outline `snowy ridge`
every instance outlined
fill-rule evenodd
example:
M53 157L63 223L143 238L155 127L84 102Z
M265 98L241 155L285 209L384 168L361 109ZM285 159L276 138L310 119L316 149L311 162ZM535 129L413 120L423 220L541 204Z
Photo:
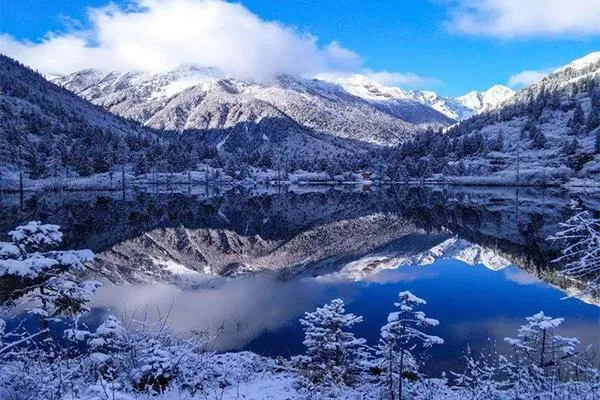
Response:
M491 250L456 237L452 237L444 241L424 252L411 255L372 254L351 262L342 268L339 272L332 274L332 276L350 279L355 281L368 279L375 274L384 270L396 269L408 265L418 265L423 266L430 265L439 260L444 259L458 259L472 266L481 265L496 272L512 264L508 260Z
M397 100L398 93L394 93L394 101L385 104L373 97L365 98L347 90L338 84L315 79L307 79L281 75L269 81L258 82L223 76L215 70L187 66L183 66L169 73L153 74L134 72L106 72L86 70L58 78L52 81L80 96L118 115L135 120L153 128L175 130L230 128L246 122L256 122L265 118L292 119L300 125L318 132L336 137L386 145L394 144L429 126L436 128L450 125L453 121L428 106L411 99ZM278 131L284 131L288 128L283 124Z
M554 71L555 73L563 71L570 69L578 71L585 69L596 64L600 63L600 51L596 51L598 52L593 52L585 56L575 60L561 67Z
M439 160L440 149L449 160L445 166L443 162L431 172L452 183L487 184L561 184L571 179L586 179L597 182L600 169L600 143L598 115L600 108L600 61L595 53L571 64L578 68L566 67L512 95L499 86L487 94L487 98L474 94L463 100L472 105L488 102L488 106L483 105L483 112L459 123L446 130L444 136L422 135L413 143L406 145L402 152L408 154L417 148L422 160L433 155ZM490 105L506 96L511 95L495 107ZM415 176L415 169L410 163L407 168ZM431 165L431 158L426 161Z
M457 98L456 100L470 110L475 114L487 111L500 105L505 101L515 95L515 91L503 85L495 85L484 92L472 91L463 96Z
M473 91L457 98L443 97L432 91L411 90L407 91L397 87L383 85L363 75L358 74L344 78L332 79L332 81L340 85L348 92L367 101L385 103L403 102L405 104L416 102L429 107L455 121L460 121L478 113L486 111L497 106L515 94L514 90L502 85L496 85L483 92Z
M526 88L520 92L513 99L512 103L520 101L527 101L527 99L538 95L543 91L547 91L564 90L568 86L576 84L580 81L586 79L593 79L600 76L600 52L594 52L575 60L556 70L551 74L540 81Z

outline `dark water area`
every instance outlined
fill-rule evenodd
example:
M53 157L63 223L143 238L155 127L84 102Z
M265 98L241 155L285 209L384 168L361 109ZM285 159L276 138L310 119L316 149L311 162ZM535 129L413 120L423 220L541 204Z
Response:
M399 291L409 290L428 302L421 309L427 316L440 320L440 325L427 331L445 339L444 345L434 346L429 352L429 358L425 370L434 375L457 368L457 362L468 345L476 352L489 345L495 345L499 349L506 347L503 339L508 336L515 336L519 326L525 323L525 318L541 311L551 316L565 318L561 331L564 335L577 337L585 344L599 345L600 311L596 305L586 304L575 298L565 299L563 293L513 266L507 267L501 271L494 271L481 266L472 266L457 260L443 260L428 266L404 266L399 269L381 274L378 282L327 283L325 289L327 301L337 297L346 301L348 311L364 317L364 321L356 327L355 332L373 346L379 341L380 327L385 324L389 313L395 311L393 306ZM301 326L296 318L274 330L268 331L247 344L243 348L272 356L297 354L303 351Z
M574 193L559 189L426 187L391 186L387 187L335 187L175 188L165 191L27 193L23 201L15 194L0 194L0 240L7 240L6 232L31 219L60 225L65 235L64 248L90 248L98 255L89 275L104 282L94 300L92 313L82 320L94 326L107 311L123 314L125 310L171 310L169 324L177 331L194 329L218 332L216 350L251 350L268 356L287 356L303 352L301 327L298 320L303 314L338 296L346 302L348 311L365 317L354 331L374 346L399 291L409 290L428 301L421 310L441 323L429 332L444 338L445 344L431 348L426 370L434 375L457 368L461 354L469 344L475 351L494 342L501 349L504 337L516 335L516 329L531 315L543 310L547 315L565 318L560 334L578 337L584 344L600 345L600 310L597 297L564 297L577 291L579 284L560 277L551 261L559 254L560 246L545 239L558 230L558 224L569 216L569 200L576 199L595 214L600 208L600 195L591 193ZM8 289L0 284L0 296Z

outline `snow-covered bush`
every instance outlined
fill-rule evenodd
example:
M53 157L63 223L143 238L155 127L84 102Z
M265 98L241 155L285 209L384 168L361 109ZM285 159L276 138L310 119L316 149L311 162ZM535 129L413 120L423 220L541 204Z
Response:
M440 322L427 316L421 311L414 311L415 307L425 305L426 301L407 291L399 292L399 302L393 303L400 311L390 313L388 317L388 323L381 328L381 338L377 348L378 363L382 378L390 398L394 399L395 393L398 393L398 400L403 398L403 380L418 380L418 362L414 351L418 344L427 349L435 344L443 344L443 339L420 331L428 327L437 326Z
M356 338L350 330L354 325L362 322L362 317L351 314L346 314L344 302L340 299L335 299L312 312L307 312L300 321L304 328L305 338L303 342L307 349L306 354L295 357L293 360L301 375L313 384L338 384L353 385L357 380L366 354L364 346L366 341L361 338Z
M454 379L454 385L462 390L466 399L477 400L493 400L497 398L498 390L500 383L499 356L496 350L495 346L487 346L477 357L472 351L470 346L468 346L462 358L464 365L462 372L452 372Z
M126 331L120 320L113 315L109 315L106 319L96 330L91 336L88 343L90 354L90 360L94 368L103 379L110 381L115 379L123 365L123 355L129 351L128 340Z
M172 354L163 347L159 340L155 339L150 339L141 349L138 361L140 365L133 372L134 383L136 388L141 391L149 390L155 392L160 392L164 391L176 374L174 362L172 358Z

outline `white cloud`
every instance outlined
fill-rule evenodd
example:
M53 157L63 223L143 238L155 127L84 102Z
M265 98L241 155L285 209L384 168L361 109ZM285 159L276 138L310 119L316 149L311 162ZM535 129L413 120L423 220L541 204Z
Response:
M421 88L436 84L440 81L434 78L425 77L412 73L404 73L384 71L373 71L367 68L361 68L356 71L348 72L329 72L317 74L315 77L318 79L339 84L350 81L361 81L365 83L373 82L386 87L417 88Z
M511 76L510 76L508 84L513 87L524 87L530 85L539 81L548 75L550 71L525 70Z
M384 71L375 72L368 70L363 72L363 75L367 77L367 78L385 86L416 87L422 87L433 84L439 83L438 79L424 77L411 73L403 73Z
M523 37L556 36L600 36L600 0L594 0L489 0L449 0L452 17L447 25L451 30L468 34L497 37L507 39Z
M349 71L360 67L363 61L357 54L335 42L322 46L315 37L279 23L263 20L241 5L220 0L136 0L128 6L121 9L113 4L89 10L89 28L72 30L61 34L50 34L38 42L24 42L7 35L0 35L0 51L46 73L65 73L87 68L131 70L162 71L172 69L182 64L196 64L219 69L225 73L241 77L263 78L282 73L301 75L311 75L328 71Z

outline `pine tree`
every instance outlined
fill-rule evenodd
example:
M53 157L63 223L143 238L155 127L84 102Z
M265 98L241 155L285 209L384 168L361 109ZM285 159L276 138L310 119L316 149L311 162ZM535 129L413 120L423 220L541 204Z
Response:
M344 302L340 299L335 299L312 312L307 312L300 321L303 326L305 337L303 343L307 349L306 354L295 357L293 361L299 369L301 374L313 384L343 384L352 385L358 378L361 369L361 365L366 356L364 349L365 340L361 338L356 338L350 330L354 325L362 322L362 317L345 313Z
M10 278L20 282L21 288L17 287L13 296L8 296L9 302L14 302L16 297L21 304L31 303L32 307L29 312L35 314L45 321L53 317L64 315L77 315L87 310L87 304L99 283L92 281L80 281L77 275L94 256L90 250L51 251L62 242L62 233L57 225L42 224L38 221L32 221L24 225L19 226L9 233L13 243L0 243L0 277Z
M49 330L49 322L60 316L75 317L88 310L89 302L99 283L94 281L81 281L80 276L85 264L93 260L93 253L88 250L57 251L53 249L62 242L62 234L57 225L45 224L36 221L32 221L24 225L19 226L9 233L13 243L0 242L0 279L3 283L4 293L0 300L0 308L10 308L18 304L29 314L37 317L39 328L34 332L25 332L19 335L20 339L13 343L0 347L0 359L10 356L16 343L26 346L31 345L36 337L41 336L49 339L53 331ZM69 329L64 331L67 338L80 340L88 333L75 329ZM44 340L45 345L52 345L51 340Z
M534 127L530 132L531 137L534 148L539 149L543 149L545 146L547 141L545 136L541 130L537 127Z
M588 117L586 125L586 129L587 133L592 131L600 126L600 118L598 114L598 109L593 107L588 115Z
M115 161L121 168L121 180L123 191L125 188L125 165L128 160L128 147L123 137L119 137L115 146Z
M417 360L413 352L418 344L427 349L435 344L442 344L443 340L436 336L425 334L421 329L438 325L439 321L426 317L422 311L414 311L415 307L425 305L426 301L414 295L410 291L399 292L399 302L393 304L401 310L388 315L388 323L381 328L381 336L377 351L380 368L384 372L385 384L389 391L390 396L393 400L397 381L398 400L402 399L404 379L417 377Z
M127 346L126 341L126 330L118 319L113 315L109 315L90 337L88 343L91 353L90 358L100 374L104 379L111 380L116 378L121 363L120 358L124 355Z
M562 147L561 148L561 152L566 155L572 155L576 154L579 144L577 138L573 138L573 141L565 140Z
M133 372L136 388L143 391L148 390L157 393L162 393L176 375L176 365L173 361L171 355L161 344L159 340L155 339L150 339L140 351L138 368Z
M580 127L584 125L585 123L585 117L581 105L578 101L575 107L571 118L568 124L571 128L578 131Z
M561 318L554 318L546 316L542 311L532 316L526 318L527 323L519 328L516 338L506 337L505 341L513 348L513 355L509 357L503 357L501 361L501 367L513 386L517 396L521 396L520 392L537 393L541 395L554 392L554 387L559 381L561 369L565 367L568 359L576 354L576 347L580 342L575 338L569 338L556 335L555 330L565 320Z
M503 150L504 146L504 135L502 130L500 130L495 140L493 141L491 147L490 145L490 150L493 151L500 152Z
M52 145L49 156L46 162L47 164L47 168L49 175L54 176L52 177L57 177L61 175L63 170L62 159L62 155L63 155L59 146L59 143L55 141Z

